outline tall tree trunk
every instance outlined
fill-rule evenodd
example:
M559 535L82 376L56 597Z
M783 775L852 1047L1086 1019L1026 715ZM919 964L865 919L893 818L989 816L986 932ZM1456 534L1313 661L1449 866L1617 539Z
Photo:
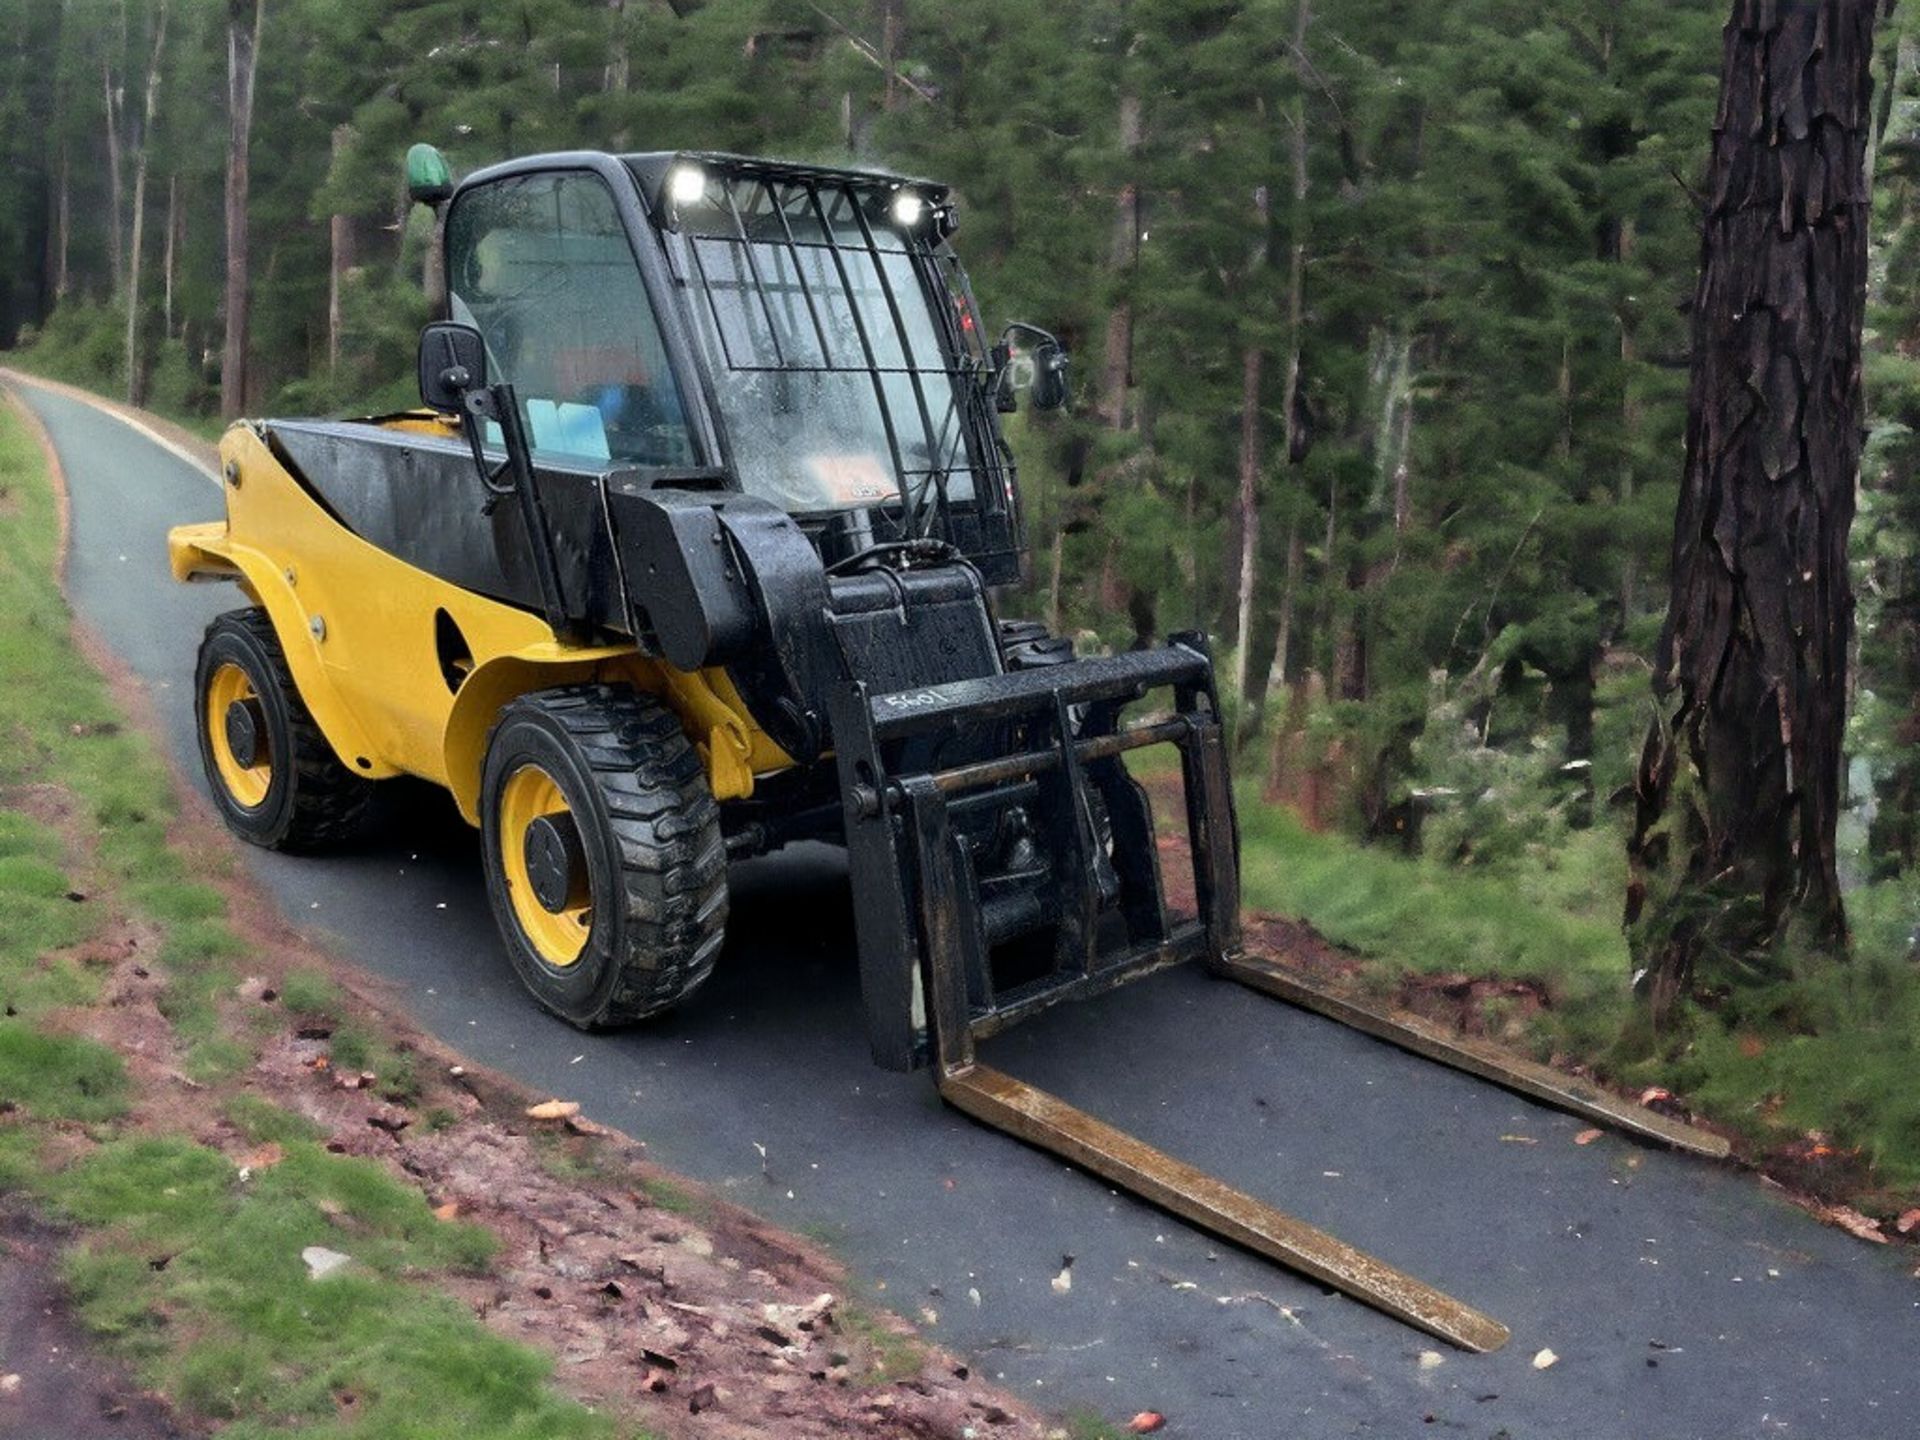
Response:
M175 290L182 221L178 203L178 172L169 175L166 232L163 256L163 335L170 340L174 337Z
M1620 438L1625 441L1620 447L1620 510L1629 512L1634 504L1634 442L1640 439L1640 389L1633 374L1640 369L1640 350L1634 341L1634 315L1624 306L1620 311ZM1634 623L1634 612L1640 611L1640 546L1629 543L1620 562L1620 629ZM1620 221L1620 264L1634 258L1634 220Z
M56 305L65 299L70 289L71 185L69 151L63 139L59 152L56 209L54 228L53 294Z
M125 246L123 211L124 206L121 116L123 101L108 59L103 56L101 66L105 108L105 125L108 161L108 245L112 291L116 298L123 293L126 281Z
M1125 431L1134 423L1130 407L1134 333L1134 306L1132 290L1139 254L1141 220L1139 188L1135 168L1142 137L1142 108L1139 96L1128 88L1120 97L1116 135L1125 173L1116 200L1109 249L1110 272L1122 288L1110 314L1105 340L1099 414L1112 429Z
M1285 571L1278 617L1274 669L1278 681L1284 688L1294 679L1290 659L1296 610L1299 577L1304 565L1304 532L1297 513L1289 521Z
M1294 63L1297 90L1291 120L1290 154L1293 205L1290 221L1292 236L1289 261L1287 355L1283 383L1282 404L1285 450L1289 464L1299 464L1306 456L1300 428L1305 276L1307 257L1307 202L1309 191L1308 145L1305 110L1306 70L1305 43L1312 16L1308 0L1299 0L1295 16ZM1304 554L1298 513L1289 522L1287 564L1277 642L1278 661L1283 681L1286 677L1297 580Z
M1657 711L1639 762L1626 913L1636 966L1658 1015L1700 982L1722 984L1767 958L1788 931L1832 950L1845 945L1846 929L1835 859L1851 601L1847 559L1863 418L1861 346L1869 216L1864 172L1875 5L1856 0L1781 5L1772 0L1737 0L1726 30L1694 320L1684 477L1675 526L1669 611L1655 659Z
M328 369L330 377L337 373L344 325L343 292L346 273L352 262L352 221L346 214L336 213L329 218L330 255L328 305ZM332 136L332 158L336 172L350 145L354 133L351 125L343 124L335 127Z
M1237 740L1250 734L1248 713L1253 703L1250 682L1260 529L1258 486L1262 465L1262 421L1260 399L1265 355L1257 341L1248 343L1243 350L1238 509L1240 526L1240 548L1233 692L1238 703Z
M1260 534L1259 483L1264 462L1264 421L1261 402L1266 355L1258 333L1243 344L1237 511L1240 537L1233 692L1238 703L1237 740L1247 736L1252 706L1251 667ZM1246 269L1248 285L1255 284L1270 260L1272 211L1270 191L1262 184L1254 189L1254 240Z
M902 94L901 77L898 70L901 49L904 39L904 0L882 0L881 64L884 72L883 110L890 113L898 108Z
M629 92L631 77L631 63L628 40L627 0L606 0L610 14L608 55L603 84L606 92L616 95L625 95Z
M225 321L221 384L222 418L238 419L247 402L249 271L248 207L250 176L250 147L258 53L267 0L228 0L228 65L229 135L225 187L226 256Z
M126 393L129 404L140 405L144 400L143 368L139 351L140 315L147 185L150 165L151 139L157 112L160 79L167 35L168 15L167 0L159 0L155 14L154 30L146 80L141 126L136 144L130 255L128 267L127 319L125 337Z

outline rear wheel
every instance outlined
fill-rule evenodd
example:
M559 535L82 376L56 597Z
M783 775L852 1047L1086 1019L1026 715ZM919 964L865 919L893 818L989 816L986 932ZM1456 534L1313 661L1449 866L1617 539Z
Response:
M373 793L373 783L352 772L340 761L301 699L273 624L258 607L220 615L206 628L196 668L196 734L214 800L229 828L253 844L280 850L317 850L350 838L358 830Z
M537 692L506 707L490 739L482 780L483 848L489 899L516 972L542 1005L578 1027L599 1028L629 1023L671 1008L707 979L723 942L727 907L725 844L705 771L673 713L651 698L613 686L584 685Z

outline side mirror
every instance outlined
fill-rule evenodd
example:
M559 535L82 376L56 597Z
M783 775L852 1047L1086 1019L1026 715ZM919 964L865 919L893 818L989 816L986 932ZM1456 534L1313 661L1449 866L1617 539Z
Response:
M1056 340L1050 337L1038 344L1033 354L1034 371L1030 391L1031 402L1036 410L1047 411L1061 409L1071 400L1068 373L1070 362L1069 352Z
M436 322L426 326L421 335L418 364L420 398L426 406L442 414L465 412L465 395L488 384L486 342L474 326L456 322Z

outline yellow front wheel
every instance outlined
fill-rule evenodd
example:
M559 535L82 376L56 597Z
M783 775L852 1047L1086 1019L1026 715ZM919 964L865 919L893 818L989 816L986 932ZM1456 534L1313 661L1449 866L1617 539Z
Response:
M558 969L577 963L594 921L592 887L578 825L558 783L540 765L529 763L511 772L501 790L499 826L500 861L516 922L541 961Z
M265 710L253 681L241 664L230 660L220 662L209 677L202 717L204 740L212 755L216 777L236 804L249 810L258 808L270 793L273 771L271 747Z
M490 903L516 973L543 1006L584 1029L623 1024L665 1011L704 982L722 945L727 908L725 845L705 770L674 714L650 696L610 685L581 685L536 692L507 705L492 733L482 776L482 839Z
M196 735L213 799L229 827L247 841L272 849L309 850L336 844L358 831L373 792L373 784L347 767L336 755L300 697L272 622L261 608L221 614L206 628L194 676Z

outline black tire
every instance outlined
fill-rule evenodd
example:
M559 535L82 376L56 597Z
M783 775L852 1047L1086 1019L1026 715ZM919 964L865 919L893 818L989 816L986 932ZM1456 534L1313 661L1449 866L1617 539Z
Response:
M622 687L588 684L535 692L506 706L490 738L482 778L483 855L490 903L515 971L543 1007L582 1029L612 1028L659 1014L685 999L709 976L723 943L728 904L725 843L705 769L674 714L652 698ZM503 797L517 772L537 769L558 791L572 817L586 882L585 936L575 957L555 963L541 948L516 908L505 845L526 845L526 834L504 834Z
M276 851L313 851L338 845L357 835L374 792L374 783L353 772L339 759L301 699L273 624L263 609L257 607L224 613L208 625L199 650L195 679L195 718L200 754L215 803L230 830L251 843ZM232 743L216 736L214 725L224 725L224 716L209 716L210 685L219 674L236 668L244 674L258 707L253 711L270 776L258 798L237 794L223 774L215 750L225 744L227 759L233 759Z

